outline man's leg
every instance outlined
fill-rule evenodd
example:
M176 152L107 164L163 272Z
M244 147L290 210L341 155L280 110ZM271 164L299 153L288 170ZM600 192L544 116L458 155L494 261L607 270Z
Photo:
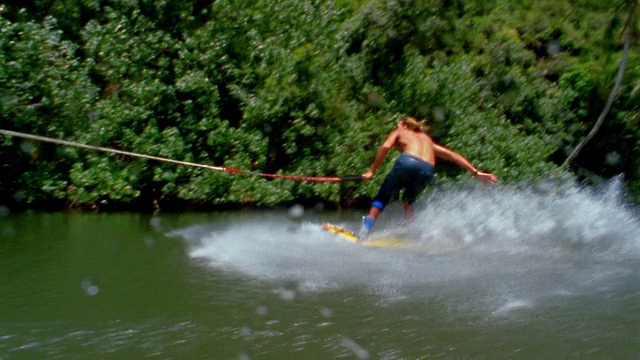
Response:
M414 208L411 204L407 202L403 202L404 212L405 221L406 220L411 220L413 217L415 213L415 209Z
M383 211L388 203L394 198L399 189L399 180L400 182L403 174L401 163L400 165L397 159L394 166L383 182L374 198L368 215L363 217L363 222L358 236L361 240L367 237L370 230L378 217Z
M428 185L431 180L433 172L433 166L429 164L425 163L421 166L425 169L418 174L417 179L414 179L405 185L405 191L403 195L403 203L405 220L407 221L412 219L415 214L414 204L419 194L421 194Z
M385 206L383 203L378 200L374 200L374 201L368 215L363 217L362 225L358 233L358 239L363 240L368 236L369 232L375 223L375 222L378 217L382 212Z
M373 206L370 209L368 216L374 219L374 220L378 218L382 211L380 208Z

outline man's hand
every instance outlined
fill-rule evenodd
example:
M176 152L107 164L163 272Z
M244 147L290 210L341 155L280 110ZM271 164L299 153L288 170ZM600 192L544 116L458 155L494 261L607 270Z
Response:
M494 174L482 172L477 172L474 176L481 182L485 184L493 184L498 181L498 179Z
M362 179L365 181L369 181L373 179L374 173L374 172L370 170L362 174Z

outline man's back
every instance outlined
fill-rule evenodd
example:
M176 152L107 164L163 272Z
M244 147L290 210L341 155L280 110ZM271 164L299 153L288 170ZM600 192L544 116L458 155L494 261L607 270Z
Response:
M414 156L430 164L435 165L436 158L433 141L428 135L421 131L411 130L405 127L400 127L396 130L396 134L394 146L398 151Z

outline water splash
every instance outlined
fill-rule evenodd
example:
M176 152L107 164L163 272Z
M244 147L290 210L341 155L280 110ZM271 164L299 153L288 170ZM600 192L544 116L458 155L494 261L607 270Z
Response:
M322 230L319 225L321 219L308 214L301 221L282 214L245 219L206 231L200 226L171 233L188 239L190 256L203 260L211 267L223 271L242 274L250 278L289 284L287 294L341 288L364 288L393 301L425 299L431 296L446 296L460 307L474 304L498 315L532 307L542 299L569 296L615 288L639 270L640 221L635 209L625 203L622 180L614 179L601 189L591 189L573 185L542 184L525 187L481 187L435 193L419 202L415 220L409 224L399 224L401 218L391 210L384 213L377 230L379 234L402 233L413 246L402 249L371 249L345 242ZM357 227L359 215L347 216L343 225Z
M609 251L615 256L631 251L637 255L639 248L640 223L634 209L624 203L624 194L622 180L616 178L601 188L592 189L571 185L559 185L543 184L520 188L474 189L436 195L428 201L420 215L419 221L415 221L410 230L419 238L435 247L450 245L456 249L471 248L476 251L500 252L515 254L556 253L565 254L581 250L592 250L601 256Z

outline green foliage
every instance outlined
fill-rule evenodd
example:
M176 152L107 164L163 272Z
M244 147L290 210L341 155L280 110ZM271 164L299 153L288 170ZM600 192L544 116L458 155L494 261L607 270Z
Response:
M127 166L104 157L93 155L88 157L86 166L82 163L75 163L68 176L73 184L68 193L69 200L78 204L87 204L96 206L103 205L107 205L110 201L121 202L126 202L139 196L139 191L131 183L135 184L135 175L136 171L128 171Z
M0 17L0 25L2 29L2 53L0 69L2 82L2 118L10 118L16 126L22 126L35 133L65 136L72 129L83 124L87 110L91 108L96 98L96 88L89 80L87 67L74 56L78 46L70 42L61 40L61 32L55 29L56 23L54 19L48 17L42 25L31 23L11 23ZM48 122L37 121L44 117L51 118Z
M0 120L2 127L30 133L60 138L71 138L74 132L85 127L87 116L97 97L97 89L88 76L88 68L76 56L78 45L62 39L62 33L56 27L56 21L52 18L46 18L41 25L33 22L13 23L0 16L0 27L2 34L0 42L0 97L2 105ZM0 148L0 160L4 165L1 189L10 197L15 193L25 194L22 198L29 203L49 199L60 199L67 183L64 175L70 165L59 152L49 151L50 147L42 147L19 141L13 142L6 141Z
M153 1L38 0L21 8L10 5L0 15L0 127L176 160L240 169L257 175L227 173L4 138L0 139L0 195L29 203L60 201L70 206L109 208L156 204L268 206L291 202L322 201L345 205L367 203L393 162L385 162L372 183L323 184L264 179L256 174L265 173L312 176L361 174L368 168L381 142L403 114L428 118L435 140L467 156L476 166L495 173L505 182L531 181L560 174L559 165L595 122L614 82L621 54L620 29L625 20L626 4L615 0L520 1L494 0L343 0L332 2L311 0L255 1ZM624 171L631 189L640 195L640 145L638 97L640 60L633 50L623 88L601 132L612 136L598 136L575 165L608 177ZM460 170L442 161L438 167L440 181L452 183L466 177Z

